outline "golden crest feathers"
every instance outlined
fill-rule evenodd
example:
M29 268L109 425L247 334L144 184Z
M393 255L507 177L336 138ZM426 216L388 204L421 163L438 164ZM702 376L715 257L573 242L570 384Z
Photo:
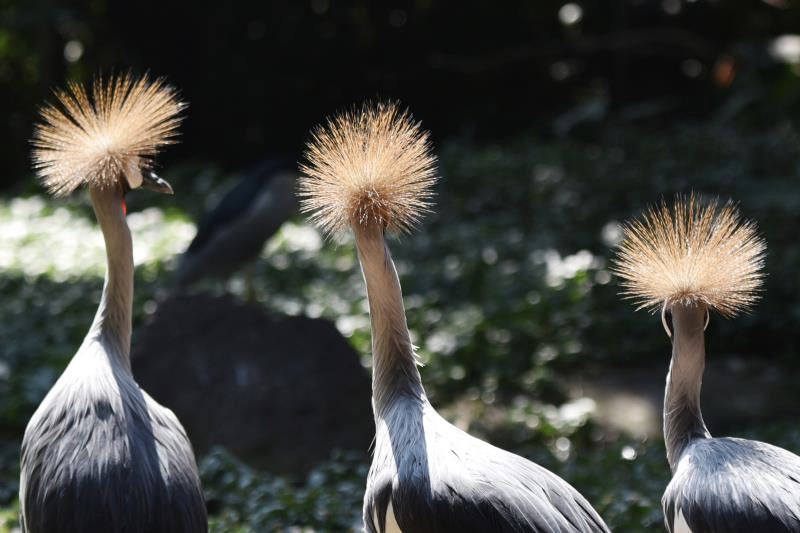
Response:
M299 183L299 193L302 211L310 213L310 218L328 234L346 229L351 224L369 225L376 224L390 231L409 231L431 207L432 188L436 180L436 157L432 154L428 135L407 111L400 110L395 103L365 104L361 109L343 113L330 118L325 126L318 127L313 132L305 154L307 164L301 165L302 176Z
M704 205L692 194L687 198L677 197L672 210L663 203L658 207L651 207L640 219L624 224L622 240L611 271L622 279L623 294L638 303L638 309L649 308L656 310L676 304L695 305L702 303L728 317L750 308L757 299L764 278L763 267L766 245L758 235L753 221L741 221L737 208L731 201L721 206L717 200Z
M126 74L104 79L98 76L93 83L91 97L83 86L69 82L67 90L60 90L55 93L60 105L46 104L40 111L41 122L36 125L32 142L34 167L46 188L56 196L68 195L83 183L103 189L118 183L131 168L148 168L152 162L152 158L163 146L174 143L185 104L178 100L176 91L161 79L151 80L147 76L139 77Z

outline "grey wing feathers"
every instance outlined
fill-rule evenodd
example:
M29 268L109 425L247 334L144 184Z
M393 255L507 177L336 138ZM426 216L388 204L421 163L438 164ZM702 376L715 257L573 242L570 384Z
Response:
M504 451L503 462L491 470L493 484L501 488L496 495L493 507L500 514L511 517L522 527L521 531L597 532L609 532L608 528L597 513L581 494L565 481L544 468L513 454Z
M179 532L207 532L207 514L204 495L200 481L193 449L183 427L172 411L160 406L147 395L154 422L154 436L163 456L161 469L166 480L169 508L165 511L180 522L169 526L169 531ZM162 464L168 461L168 465Z
M484 476L475 476L473 472L453 472L432 483L431 490L420 490L420 484L399 482L393 486L391 476L380 476L367 495L364 516L368 533L384 533L386 509L390 500L399 525L404 532L425 533L475 532L502 533L590 533L609 532L608 528L587 501L571 486L547 470L512 454L506 454L516 459L511 463L495 465L488 482Z
M27 429L22 448L22 471L20 492L23 531L27 533L83 533L87 532L120 533L146 531L150 533L203 533L208 530L205 505L191 447L182 428L171 412L160 407L148 397L140 396L134 406L121 413L110 403L99 398L80 408L68 401L54 401Z
M730 438L701 439L688 447L662 500L667 529L671 532L675 531L675 517L679 511L693 533L714 532L740 533L759 531L780 533L800 531L800 457L780 448L762 442Z

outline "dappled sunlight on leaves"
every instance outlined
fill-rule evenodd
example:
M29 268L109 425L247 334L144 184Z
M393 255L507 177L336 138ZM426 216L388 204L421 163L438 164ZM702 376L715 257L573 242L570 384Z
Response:
M0 271L19 273L31 277L46 275L55 281L63 281L72 277L103 276L105 268L105 250L102 235L94 221L40 196L33 196L26 198L16 198L6 201L0 200L0 233L4 237L0 241ZM177 219L167 220L159 208L148 208L141 212L131 213L128 217L128 223L134 236L134 261L137 266L165 259L180 252L187 246L194 234L194 227L191 223Z

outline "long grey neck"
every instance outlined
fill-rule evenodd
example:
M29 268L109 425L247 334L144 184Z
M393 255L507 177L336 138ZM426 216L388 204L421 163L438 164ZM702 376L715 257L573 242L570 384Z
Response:
M360 263L366 284L369 303L372 333L373 369L373 406L376 418L381 418L397 399L403 396L426 401L416 360L407 325L399 279L388 248L385 242L382 229L354 224L354 230Z
M107 267L102 298L87 338L98 340L106 349L107 354L113 363L130 373L130 345L132 325L133 276L134 272L132 241L123 206L124 197L120 189L115 187L104 189L91 189L91 197L94 210L103 234L107 256Z
M685 306L677 304L672 309L673 335L673 347L669 373L667 379L664 407L664 434L668 461L673 474L686 446L694 439L709 438L710 434L705 426L700 409L700 393L705 360L704 335L705 308L701 306Z

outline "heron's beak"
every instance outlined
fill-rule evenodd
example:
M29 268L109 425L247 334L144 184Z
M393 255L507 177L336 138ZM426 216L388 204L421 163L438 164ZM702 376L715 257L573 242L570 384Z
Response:
M142 173L143 180L142 181L141 188L148 189L152 191L171 195L174 194L172 188L168 182L161 178L153 172L149 171L146 171Z

